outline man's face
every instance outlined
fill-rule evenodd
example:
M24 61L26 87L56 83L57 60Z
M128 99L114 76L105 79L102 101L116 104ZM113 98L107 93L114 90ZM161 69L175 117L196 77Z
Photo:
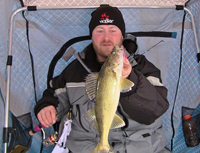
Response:
M122 45L123 37L121 31L117 26L113 25L100 25L96 27L95 28L92 33L92 38L93 46L97 56L97 60L100 62L104 62L108 56L111 52L114 46L117 44L120 46Z

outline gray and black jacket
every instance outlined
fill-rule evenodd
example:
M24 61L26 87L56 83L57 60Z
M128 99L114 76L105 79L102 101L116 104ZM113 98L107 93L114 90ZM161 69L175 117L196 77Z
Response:
M123 118L126 124L124 127L110 130L109 137L109 142L115 153L145 153L170 152L165 149L167 143L161 123L161 116L165 113L169 106L167 98L167 90L161 82L160 74L160 70L151 63L142 55L134 55L134 58L137 64L133 66L132 71L128 79L134 82L135 85L132 90L126 93L121 93L119 105L116 113ZM87 153L92 152L98 141L98 133L94 132L84 117L85 113L90 109L94 108L95 102L89 100L85 90L85 78L90 73L100 71L101 63L96 62L96 56L92 44L90 44L81 52L75 55L77 59L76 59L67 66L60 75L51 80L51 88L45 90L42 97L36 105L34 110L36 115L43 108L50 105L55 106L58 112L59 121L71 108L73 118L72 129L68 138L67 139L67 148L74 153Z

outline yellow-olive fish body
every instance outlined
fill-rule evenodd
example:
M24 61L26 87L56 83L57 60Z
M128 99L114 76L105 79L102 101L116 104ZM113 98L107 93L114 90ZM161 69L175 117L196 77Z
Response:
M129 80L122 77L123 60L124 52L124 48L117 45L115 45L111 53L106 60L101 69L99 73L93 73L88 75L86 79L86 91L90 99L95 99L96 101L94 109L88 111L85 116L88 121L93 128L94 129L99 132L99 141L92 153L113 153L112 149L109 144L108 141L109 130L115 128L123 127L125 124L123 120L119 116L115 114L118 106L120 94L121 91L129 91L134 84L134 83Z

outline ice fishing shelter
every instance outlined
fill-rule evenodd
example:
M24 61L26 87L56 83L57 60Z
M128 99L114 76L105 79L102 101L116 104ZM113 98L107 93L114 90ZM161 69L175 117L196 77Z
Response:
M40 132L36 133L33 137L29 137L28 130L36 126L38 122L33 113L33 109L38 99L42 96L42 92L48 85L47 80L52 77L60 73L74 58L74 56L70 57L68 53L74 50L78 52L91 42L87 37L83 37L87 39L76 43L70 39L89 35L88 24L90 20L90 15L93 10L101 4L108 4L119 7L124 16L126 27L126 32L136 36L138 45L137 53L143 54L160 69L164 85L168 88L168 98L170 105L169 109L163 116L163 124L169 144L174 153L191 152L200 152L200 145L192 148L187 148L185 144L182 129L182 119L183 109L198 117L199 112L200 94L200 70L199 59L200 21L200 0L162 0L152 1L140 0L126 1L122 0L98 1L93 0L89 1L79 1L47 0L43 1L37 0L19 0L12 1L2 0L0 3L0 44L0 61L1 65L0 70L0 107L1 121L0 125L3 130L0 134L3 139L1 142L1 152L5 152L9 151L19 144L29 147L28 153L44 152L51 152L52 146L46 147L42 145L42 140L43 136ZM46 129L46 137L54 132L53 127ZM14 139L12 127L16 128L17 139ZM74 43L71 49L66 47L69 43ZM55 55L57 55L53 61L52 60ZM57 52L65 54L59 54Z

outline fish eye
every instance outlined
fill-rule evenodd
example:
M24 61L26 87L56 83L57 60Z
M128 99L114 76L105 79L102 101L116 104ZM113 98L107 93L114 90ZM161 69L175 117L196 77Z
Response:
M114 55L115 53L115 51L113 51L110 53Z

